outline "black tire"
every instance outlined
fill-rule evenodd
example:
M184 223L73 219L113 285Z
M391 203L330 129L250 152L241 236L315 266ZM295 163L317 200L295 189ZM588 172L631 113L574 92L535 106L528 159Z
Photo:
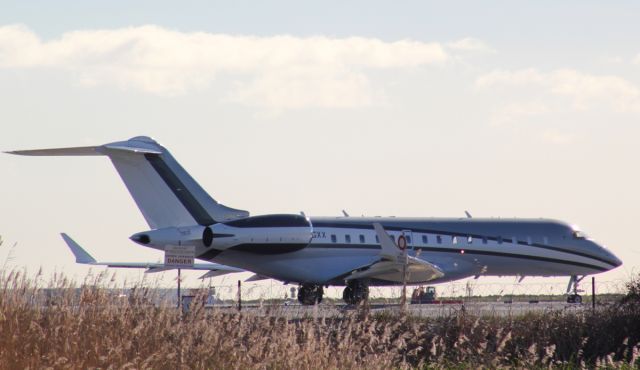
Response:
M581 304L582 302L582 298L580 295L576 294L572 294L567 297L567 303L574 304Z
M355 304L353 303L354 301L353 290L350 286L346 286L344 290L343 291L343 300L348 304Z
M323 290L322 286L315 285L311 284L302 284L298 290L298 295L297 297L299 302L303 305L313 305L317 304L321 302L323 297Z
M369 289L367 285L359 281L350 281L343 291L343 300L348 304L352 305L356 305L368 299Z

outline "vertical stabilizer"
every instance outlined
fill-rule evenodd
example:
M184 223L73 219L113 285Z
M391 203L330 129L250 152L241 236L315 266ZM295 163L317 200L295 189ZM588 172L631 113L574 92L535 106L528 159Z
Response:
M142 136L123 141L99 146L32 150L9 152L13 154L41 156L70 156L105 155L109 157L133 198L150 227L154 229L173 226L206 225L242 218L250 216L248 212L227 207L219 203L207 194L203 188L192 178L164 147L149 137Z

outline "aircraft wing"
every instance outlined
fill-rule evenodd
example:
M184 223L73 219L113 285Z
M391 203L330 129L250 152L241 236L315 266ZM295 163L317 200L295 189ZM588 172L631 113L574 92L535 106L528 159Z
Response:
M428 281L444 276L444 274L439 267L422 259L410 256L405 256L404 252L399 249L391 238L379 223L374 223L373 225L381 245L380 259L372 264L354 271L344 279L348 280L370 278L401 283L403 280L403 273L406 263L407 279L407 283L410 284Z
M98 262L84 249L70 237L66 234L62 232L61 236L74 255L77 263L98 266L105 266L115 268L142 268L147 269L144 273L150 273L166 271L176 269L176 267L168 266L163 263L139 262ZM245 272L245 270L220 264L212 263L196 263L189 267L180 269L199 270L209 271L200 278L202 279L232 273L241 272Z

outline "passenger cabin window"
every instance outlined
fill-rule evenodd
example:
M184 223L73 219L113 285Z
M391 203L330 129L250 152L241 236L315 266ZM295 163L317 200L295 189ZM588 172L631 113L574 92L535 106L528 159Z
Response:
M375 239L376 243L379 243L379 238L376 234Z
M456 236L453 236L452 239L452 244L457 244L458 241Z
M345 235L345 239L346 243L351 243L351 235Z
M482 242L483 244L487 244L488 242L488 238L486 237L482 237Z
M332 234L331 237L332 244L333 243L337 243L337 239L336 235Z
M436 240L437 238L437 242L438 244L442 244L442 237L439 235L437 235Z
M422 235L422 242L423 244L427 244L428 243L428 239L426 235Z
M361 234L360 233L359 238L360 243L365 243L365 236Z
M473 240L473 237L472 236L468 236L467 241L468 244L472 244Z

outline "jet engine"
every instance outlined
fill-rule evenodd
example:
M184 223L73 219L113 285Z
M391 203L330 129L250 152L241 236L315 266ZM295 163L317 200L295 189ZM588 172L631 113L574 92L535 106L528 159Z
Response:
M311 240L313 228L309 220L303 216L282 214L284 215L271 215L255 216L222 223L218 223L208 226L197 225L185 227L171 227L152 230L135 234L129 238L139 244L163 250L166 245L194 246L198 249L232 250L257 254L277 254L291 252L305 248Z
M163 247L169 245L196 246L196 247L210 245L213 239L210 227L198 225L183 227L170 227L151 230L134 234L129 238L133 241L142 245L153 247Z

